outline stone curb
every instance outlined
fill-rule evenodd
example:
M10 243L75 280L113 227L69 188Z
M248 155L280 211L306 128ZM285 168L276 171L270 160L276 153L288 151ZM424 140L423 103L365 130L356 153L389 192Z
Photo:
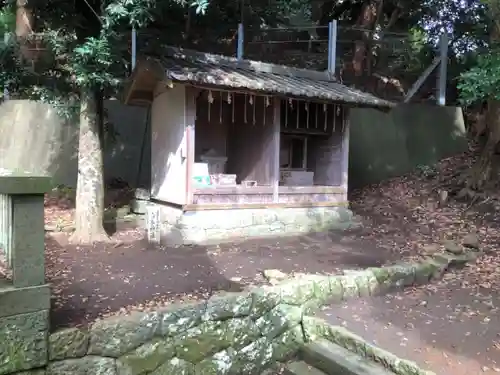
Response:
M304 332L308 341L313 341L322 338L332 342L356 354L365 359L372 361L381 365L396 375L435 375L435 373L421 369L416 363L408 360L402 359L387 351L369 343L359 336L349 331L343 327L330 325L322 319L313 317L304 317L302 323Z
M306 314L316 310L328 303L339 302L350 299L385 294L391 290L416 285L424 285L433 280L441 278L444 273L452 269L464 267L468 263L475 260L482 252L468 251L461 254L453 254L446 252L440 252L419 262L398 264L377 268L370 268L363 270L346 270L343 275L326 276L306 274L280 282L273 286L260 288L266 293L273 293L278 295L282 303L303 307Z

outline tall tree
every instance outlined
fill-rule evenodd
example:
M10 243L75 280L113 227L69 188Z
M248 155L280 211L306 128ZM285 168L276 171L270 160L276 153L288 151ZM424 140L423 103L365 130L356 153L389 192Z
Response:
M72 240L78 243L89 243L107 239L103 226L104 198L103 155L103 122L102 99L107 94L116 92L129 73L128 62L131 58L126 53L131 27L141 28L150 22L157 7L156 0L84 0L73 2L61 0L42 2L31 0L16 0L16 43L3 46L3 58L0 62L0 86L13 95L43 100L60 105L67 102L67 97L74 98L80 105L80 125L78 155L78 175L76 199L75 228ZM30 55L25 52L32 51L32 40L41 38L45 49L42 53L36 51ZM196 12L204 12L208 4L207 0L193 0ZM31 66L19 60L19 56L29 60Z
M479 102L486 102L486 116L485 116L487 135L487 140L477 162L466 177L466 188L475 191L488 187L491 182L495 183L498 177L498 166L493 164L494 155L500 141L500 0L484 0L483 3L488 10L484 14L485 19L477 21L486 25L489 32L487 47L477 49L477 64L461 75L459 85L460 92L462 101L466 104L471 104Z

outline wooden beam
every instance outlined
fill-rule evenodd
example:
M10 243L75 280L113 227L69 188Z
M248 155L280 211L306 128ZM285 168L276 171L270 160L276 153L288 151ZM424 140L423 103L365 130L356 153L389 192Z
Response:
M273 190L273 202L278 204L279 200L279 191L280 169L280 146L281 124L281 101L278 97L274 97L273 102L273 134L272 143L274 152L273 154L272 169L271 167Z
M223 203L209 204L188 204L183 206L183 211L198 211L221 210L246 209L263 209L286 208L303 208L326 207L347 207L349 202L345 201L346 202L304 202L282 203L229 203L221 204Z
M185 125L186 139L185 162L187 163L186 170L186 195L187 193L186 202L190 205L193 201L193 170L195 159L195 132L196 110L196 104L197 90L191 87L186 87L185 94Z

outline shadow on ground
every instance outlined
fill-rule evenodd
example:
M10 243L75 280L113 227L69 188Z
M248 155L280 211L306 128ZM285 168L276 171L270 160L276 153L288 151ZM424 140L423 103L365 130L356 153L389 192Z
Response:
M287 273L299 272L310 273L335 274L346 268L362 268L379 265L389 260L384 252L368 243L355 241L355 236L343 236L336 234L314 234L306 236L277 239L250 240L212 246L189 246L168 248L150 245L144 239L143 233L137 230L123 229L115 234L113 243L97 244L91 247L74 246L67 242L68 235L63 232L46 236L47 278L52 286L52 329L74 325L84 325L96 318L110 314L132 310L145 310L169 304L173 302L206 298L218 291L240 291L246 287L266 283L261 272L266 269L277 269Z

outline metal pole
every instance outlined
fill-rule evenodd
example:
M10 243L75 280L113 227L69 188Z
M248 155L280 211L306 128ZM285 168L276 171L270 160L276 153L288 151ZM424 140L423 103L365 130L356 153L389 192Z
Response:
M238 35L237 48L237 58L238 60L242 60L244 55L244 30L243 23L239 23L238 28L237 37Z
M328 38L328 72L334 75L336 68L336 56L337 34L337 20L331 20L328 25L329 29Z
M134 70L136 65L136 54L137 50L136 39L137 35L136 34L136 30L134 26L132 29L132 42L131 51L132 55L131 58L131 62L132 70Z
M442 106L446 106L446 97L447 75L448 53L448 36L445 32L441 36L439 45L440 49L440 64L438 74L437 91L437 95L438 105Z

